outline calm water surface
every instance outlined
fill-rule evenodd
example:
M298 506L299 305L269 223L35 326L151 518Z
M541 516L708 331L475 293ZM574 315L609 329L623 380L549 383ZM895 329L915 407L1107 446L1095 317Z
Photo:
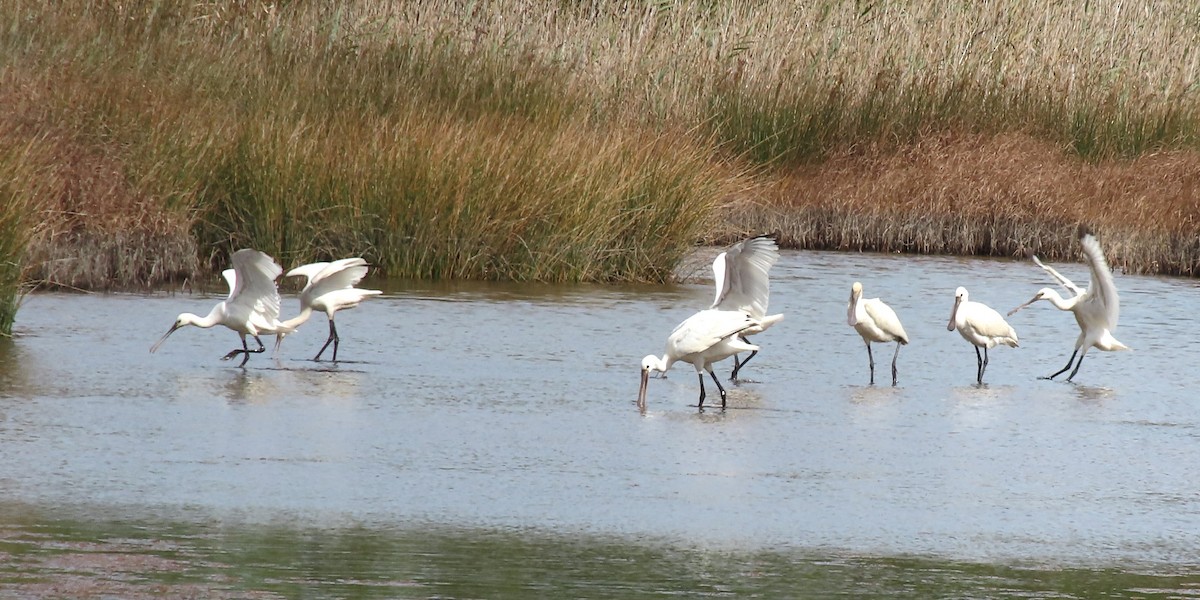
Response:
M227 329L179 331L153 356L147 350L182 311L204 314L224 293L149 296L37 294L21 308L15 341L0 341L0 594L42 596L421 597L725 595L907 597L1200 597L1200 352L1185 330L1200 307L1200 290L1189 280L1117 275L1123 306L1117 336L1133 353L1089 353L1074 384L1037 380L1065 365L1078 330L1072 317L1043 302L1010 318L1022 347L993 349L983 387L975 385L975 353L959 335L946 330L956 285L1004 313L1053 282L1030 262L787 252L773 272L771 308L788 318L754 340L764 348L742 374L757 382L730 386L730 409L696 411L697 380L689 364L676 365L667 379L651 380L646 415L634 407L641 356L660 352L673 326L712 301L709 285L613 287L379 282L387 293L338 316L342 363L311 362L328 332L322 315L285 341L279 355L253 355L244 370L218 359L239 342ZM899 353L900 386L869 385L865 346L844 320L850 285L855 279L898 311L913 342ZM877 380L887 382L892 346L876 346ZM1081 285L1088 279L1084 264L1058 268ZM295 296L285 296L285 314L296 311Z

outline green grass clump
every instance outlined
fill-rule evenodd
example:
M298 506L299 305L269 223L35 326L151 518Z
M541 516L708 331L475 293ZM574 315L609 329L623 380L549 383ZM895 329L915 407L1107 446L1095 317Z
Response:
M13 323L22 297L24 278L25 253L32 223L31 205L32 187L39 180L26 167L32 163L26 158L32 147L0 147L0 336L11 337Z

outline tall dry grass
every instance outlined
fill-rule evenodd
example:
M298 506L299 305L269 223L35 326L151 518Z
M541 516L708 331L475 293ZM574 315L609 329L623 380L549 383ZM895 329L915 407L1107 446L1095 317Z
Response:
M1097 231L1111 265L1127 272L1200 276L1200 152L1180 151L1150 154L1131 161L1111 159L1091 163L1063 153L1055 145L1021 134L992 136L976 135L929 136L899 152L873 152L835 157L820 166L790 174L765 190L756 201L725 206L736 224L716 234L712 241L724 243L754 231L780 231L782 246L860 251L1023 257L1032 253L1049 260L1077 260L1076 228L1082 223Z
M509 55L506 47L433 37L413 38L390 26L395 15L374 12L381 3L326 6L174 2L115 4L78 1L74 11L51 11L33 3L9 1L17 17L7 29L9 48L31 49L45 42L45 31L58 32L64 53L30 51L4 71L9 80L41 84L14 86L20 118L59 128L118 168L113 184L131 198L157 198L159 215L187 224L199 243L201 260L220 266L229 250L244 246L260 247L288 263L360 253L395 276L571 280L662 280L702 230L715 204L744 185L738 169L713 159L710 140L676 125L598 121L588 116L588 99L563 90L563 67Z
M0 0L0 133L0 148L36 143L41 158L21 168L49 181L30 198L37 215L29 254L35 278L78 287L124 286L194 276L198 264L220 269L228 252L243 245L263 248L287 264L361 253L396 276L560 280L665 279L688 246L710 234L719 207L725 206L747 227L774 226L780 218L811 223L820 235L795 232L796 245L1015 254L1097 215L1124 214L1121 225L1150 232L1127 242L1148 266L1189 262L1188 230L1157 198L1103 186L1069 200L1085 209L1046 210L1040 203L1006 203L1004 174L991 185L965 166L949 166L972 147L959 145L938 158L938 140L1035 139L1051 148L1024 166L1056 165L1059 175L1024 181L1034 200L1073 188L1056 177L1097 177L1156 164L1132 159L1158 152L1196 150L1200 116L1196 95L1200 16L1189 4L782 2L561 2L549 0L299 3L136 0L129 2ZM1164 169L1190 168L1184 159Z

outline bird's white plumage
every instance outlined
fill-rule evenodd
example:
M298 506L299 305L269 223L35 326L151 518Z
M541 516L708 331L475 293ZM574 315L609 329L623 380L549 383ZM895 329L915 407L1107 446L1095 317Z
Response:
M1053 268L1041 262L1036 255L1031 257L1037 265L1046 271L1053 277L1066 289L1076 295L1082 294L1083 290L1077 286L1070 280Z
M879 298L862 299L862 286L856 282L852 289L851 299L848 305L848 321L866 342L886 342L899 341L905 344L909 343L908 337L895 311Z
M1081 237L1081 244L1091 272L1091 279L1085 295L1096 298L1102 305L1107 327L1110 332L1116 329L1119 316L1119 298L1111 270L1104 256L1097 239L1089 234Z
M661 358L654 355L648 355L642 361L638 406L644 409L647 381L650 371L667 372L675 362L687 362L693 365L696 373L701 374L701 405L704 397L702 374L706 371L716 380L712 372L712 364L725 359L739 352L756 351L759 347L739 339L739 335L752 328L760 327L761 323L743 311L707 309L698 312L676 326L668 337L665 354ZM725 391L717 384L721 390L723 406Z
M314 359L318 359L328 345L332 342L334 346L334 360L336 361L339 340L334 322L334 314L340 310L356 307L367 297L383 293L378 290L359 289L355 287L368 273L368 264L363 258L355 257L328 262L320 262L303 265L288 271L287 276L304 276L307 281L300 295L301 312L295 317L284 322L286 326L294 328L308 320L314 310L323 312L328 316L330 327L330 334L325 344ZM276 350L280 346L283 336L278 336L276 343Z
M778 245L772 236L758 236L735 244L717 256L712 265L714 280L714 301L709 309L742 312L757 320L756 325L742 332L743 342L750 343L744 337L762 332L785 318L783 314L767 315L769 303L769 271L779 259ZM737 375L744 364L756 355L756 350L745 361L739 363L735 357L731 380L737 380Z
M746 330L756 325L756 321L748 314L738 311L726 311L709 309L699 312L679 324L668 337L667 346L667 355L675 361L683 361L691 363L699 370L705 365L692 362L690 358L702 355L714 362L727 358L738 350L719 356L724 350L722 344Z
M1072 312L1080 330L1071 359L1063 369L1047 377L1052 378L1068 370L1081 350L1084 356L1088 349L1094 347L1106 351L1128 350L1130 349L1113 336L1119 317L1119 298L1113 276L1097 239L1087 232L1080 235L1080 242L1091 276L1087 289L1083 290L1053 268L1044 264L1034 255L1034 262L1058 281L1072 296L1064 298L1051 288L1043 288L1030 300L1010 311L1009 316L1040 300L1046 300L1060 310ZM1083 355L1067 380L1072 380L1083 359Z
M957 330L963 338L978 347L992 348L1001 344L1011 347L1018 347L1018 338L1015 331L998 312L983 303L970 301L968 291L961 287L956 292L956 300L948 329Z
M977 359L977 383L982 384L984 375L988 362L988 349L1002 344L1012 347L1018 347L1018 339L1015 331L998 312L981 303L970 301L967 289L960 287L955 290L955 302L947 328L958 331L962 337L974 346Z
M269 256L257 250L243 249L234 253L231 257L233 268L224 270L221 274L230 287L230 292L224 301L218 303L204 318L188 312L180 314L171 329L150 348L154 353L172 333L182 327L190 325L206 328L222 325L238 333L243 341L243 349L233 351L226 355L227 359L239 353L261 352L261 342L259 351L247 351L245 344L245 336L250 335L256 338L261 334L280 334L292 331L287 325L279 321L280 298L274 281L282 272L281 267Z
M769 270L779 260L778 246L771 237L761 236L739 242L717 256L713 263L715 290L714 302L710 308L724 310L742 310L756 318L763 318L768 310L769 298Z
M875 343L897 342L896 350L893 357L892 366L893 386L897 381L897 360L900 346L908 343L908 337L896 313L879 298L862 299L863 288L860 282L853 282L847 310L848 324L853 327L863 340L867 347L870 367L870 382L874 384L874 362L870 344Z
M328 262L313 263L294 268L287 273L287 277L298 276L305 276L308 280L300 298L302 306L309 306L316 310L326 311L330 315L338 310L355 306L365 297L382 293L377 290L362 290L354 288L368 273L368 266L364 259L357 257Z

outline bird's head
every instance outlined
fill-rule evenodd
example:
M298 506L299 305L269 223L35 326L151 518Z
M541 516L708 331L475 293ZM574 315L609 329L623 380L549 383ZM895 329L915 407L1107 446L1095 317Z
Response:
M190 325L195 325L200 319L200 317L191 313L181 313L168 331L151 347L150 352L154 353L172 333L181 328Z
M863 292L863 288L861 283L856 281L852 285L852 289L848 306L848 312L847 319L848 325L853 326L857 324L856 312L855 309L857 302L861 297Z
M645 410L645 401L650 373L653 371L661 371L665 372L664 366L659 358L653 355L648 355L641 360L641 367L640 384L637 404L640 410Z
M1040 300L1044 300L1054 296L1058 296L1058 294L1053 290L1049 288L1041 288L1032 299L1024 303L1011 310L1007 314L1007 316L1011 316L1020 310Z
M955 301L947 328L948 331L952 331L955 329L957 312L961 304L968 301L968 293L966 289L960 286L955 290Z

